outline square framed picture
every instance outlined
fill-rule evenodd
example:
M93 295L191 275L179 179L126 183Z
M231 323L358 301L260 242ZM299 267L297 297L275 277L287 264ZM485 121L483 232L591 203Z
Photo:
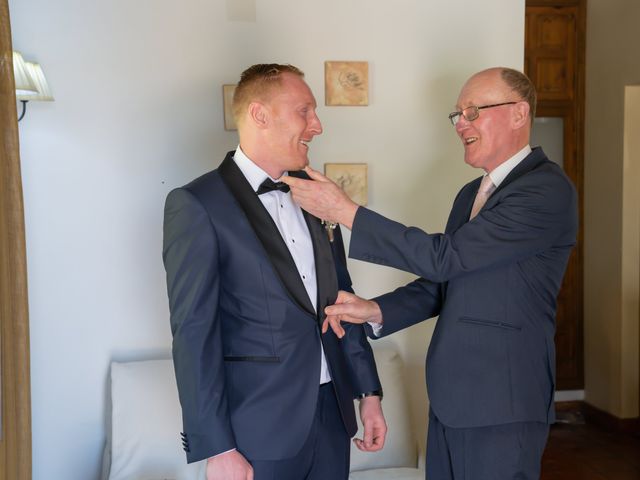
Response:
M233 96L235 91L236 85L225 84L223 87L223 98L224 120L224 129L228 131L237 130L237 127L234 120L232 108Z
M330 106L368 106L368 62L354 61L325 61L325 105Z
M367 163L324 163L324 174L342 188L354 202L362 206L366 206L368 201L367 184Z

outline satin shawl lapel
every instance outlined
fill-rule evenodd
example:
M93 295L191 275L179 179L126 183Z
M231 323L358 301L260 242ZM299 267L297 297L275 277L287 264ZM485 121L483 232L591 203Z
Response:
M320 323L325 319L324 308L334 303L337 297L338 287L338 282L332 248L326 231L320 220L302 209L305 220L308 226L314 249L314 256L316 268L316 273L318 297L318 319ZM310 178L303 172L288 172L292 176L308 179Z
M300 276L294 261L281 235L271 217L232 158L234 152L229 152L219 168L221 177L244 212L257 237L264 247L267 255L274 268L286 289L298 305L313 316L316 314Z
M308 226L313 245L318 291L318 312L317 317L320 327L325 317L324 310L326 306L334 304L336 299L339 286L332 244L329 242L328 235L320 219L302 210ZM352 437L357 431L357 421L352 407L354 394L352 385L348 374L349 370L342 347L338 338L330 330L325 334L321 335L321 340L329 368L340 411L348 434ZM289 172L289 175L300 178L309 179L308 175L302 171Z

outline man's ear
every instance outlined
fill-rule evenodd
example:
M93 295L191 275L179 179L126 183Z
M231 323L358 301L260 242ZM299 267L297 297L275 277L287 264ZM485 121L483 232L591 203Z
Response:
M259 102L253 102L249 104L248 111L248 115L252 122L259 128L266 128L268 124L269 117L269 113L265 105Z
M512 113L513 111L512 118L513 128L518 129L524 126L530 122L529 117L530 105L525 101L521 101L513 106Z

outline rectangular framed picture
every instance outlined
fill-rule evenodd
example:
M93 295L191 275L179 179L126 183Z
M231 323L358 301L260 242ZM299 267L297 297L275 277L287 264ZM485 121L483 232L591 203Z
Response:
M366 206L368 201L367 184L367 163L324 163L324 174L342 188L354 202L362 206Z
M325 61L325 105L330 106L368 106L368 62L358 61Z
M224 120L224 128L228 131L237 130L237 129L233 115L232 107L233 97L235 91L236 85L225 84L223 87L223 98Z

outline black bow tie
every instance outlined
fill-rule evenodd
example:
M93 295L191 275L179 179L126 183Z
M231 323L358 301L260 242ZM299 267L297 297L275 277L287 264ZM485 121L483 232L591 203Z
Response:
M261 194L277 190L281 191L285 193L290 192L290 187L286 183L282 182L273 182L268 176L260 185L257 191L257 195L261 195Z

